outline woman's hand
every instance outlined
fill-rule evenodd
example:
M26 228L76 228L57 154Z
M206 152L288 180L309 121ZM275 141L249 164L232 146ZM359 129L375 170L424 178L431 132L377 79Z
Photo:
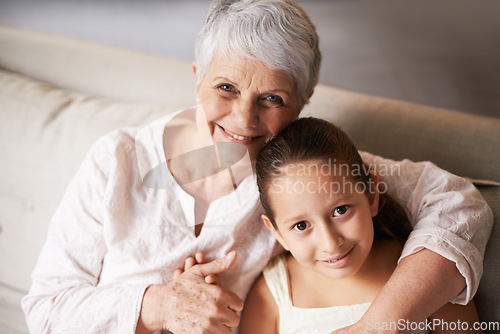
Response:
M235 294L226 290L215 284L208 284L205 279L228 270L235 261L236 255L233 251L224 258L218 259L211 262L194 265L190 259L186 260L185 270L181 273L179 272L171 282L161 285L152 285L145 291L136 333L146 333L159 330L168 330L176 334L199 333L232 333L231 328L237 327L239 323L237 312L243 309L243 301Z
M196 253L195 257L189 257L185 260L184 269L177 269L174 273L174 279L178 278L182 273L191 268L195 265L197 264L201 264L205 263L205 258L204 253L200 252L199 252L197 253ZM216 275L215 274L211 274L205 277L205 282L209 284L218 284L218 280Z

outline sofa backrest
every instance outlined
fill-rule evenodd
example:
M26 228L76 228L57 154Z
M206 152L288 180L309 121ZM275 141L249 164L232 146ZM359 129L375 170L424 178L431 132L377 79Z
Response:
M360 148L393 159L408 158L415 161L429 160L455 174L472 178L500 181L500 174L497 167L500 163L500 118L481 117L351 92L324 85L318 85L309 105L305 107L303 114L327 118L342 126ZM194 79L190 64L104 45L0 25L0 67L61 87L95 96L105 97L124 102L160 104L179 109L194 105Z

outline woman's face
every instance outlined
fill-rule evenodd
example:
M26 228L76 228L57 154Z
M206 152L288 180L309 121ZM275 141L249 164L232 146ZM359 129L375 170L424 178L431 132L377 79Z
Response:
M215 142L225 142L230 141L245 145L249 152L251 160L254 161L267 140L277 134L298 117L301 107L299 102L296 81L282 71L270 69L260 62L243 57L218 56L214 58L202 81L197 88L196 93L197 100L203 107L212 137ZM194 63L193 70L197 80L196 66Z
M363 183L358 183L350 176L325 173L320 162L307 162L296 165L293 169L285 169L285 173L274 180L268 190L268 198L274 214L277 228L274 228L267 217L263 217L267 226L285 249L289 250L296 260L306 269L311 270L311 273L325 275L331 278L340 279L354 275L360 270L371 251L374 235L372 217L377 214L378 206L378 197L375 193L368 195L363 190Z

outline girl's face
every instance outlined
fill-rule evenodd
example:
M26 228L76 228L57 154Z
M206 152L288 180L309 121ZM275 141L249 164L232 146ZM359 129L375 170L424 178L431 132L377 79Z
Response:
M369 194L362 192L365 184L356 182L352 177L339 175L332 175L334 169L328 169L331 173L324 173L321 162L306 162L296 165L292 168L287 168L282 175L274 180L268 190L269 203L275 216L276 230L265 215L261 218L285 249L289 250L293 256L302 266L332 278L338 279L347 277L357 273L370 253L374 237L372 217L376 215L378 210L378 193ZM376 190L378 179L373 173L372 191Z
M243 57L230 57L218 56L213 59L211 65L196 90L197 101L203 106L211 135L215 142L225 142L230 141L245 145L253 162L268 139L277 134L298 117L301 107L297 95L297 86L295 80L282 71L270 69L260 62ZM193 63L193 70L197 80L196 65Z

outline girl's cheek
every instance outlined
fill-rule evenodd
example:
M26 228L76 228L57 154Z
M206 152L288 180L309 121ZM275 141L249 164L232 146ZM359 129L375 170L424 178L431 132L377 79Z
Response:
M308 242L307 238L294 238L294 240L289 241L290 248L294 250L298 258L307 258L311 255L310 254L314 253L314 247L310 246L315 243Z

